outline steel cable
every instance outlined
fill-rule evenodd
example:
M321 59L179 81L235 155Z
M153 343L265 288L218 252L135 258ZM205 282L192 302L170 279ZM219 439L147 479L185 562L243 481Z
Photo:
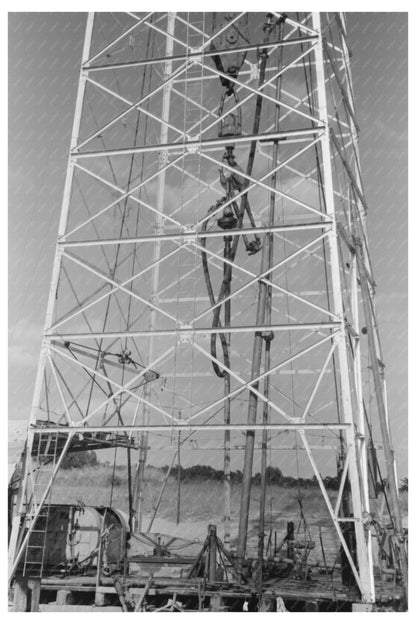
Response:
M206 252L201 249L201 255L205 281L208 294L211 306L216 305L224 299L228 292L231 292L232 270L232 266L228 262L224 264L224 274L217 301L216 302L209 271ZM237 215L237 221L236 228L242 229L244 215L246 211L253 227L255 224L248 198L248 193L245 193L241 199L240 210L236 203L232 204ZM211 334L211 354L213 358L217 359L216 343L219 335L223 352L224 365L229 368L230 363L229 352L226 338L224 333ZM255 113L254 117L252 135L257 134L259 130L263 98L262 94L258 94L256 100ZM246 175L251 176L253 168L257 141L253 140L250 145L250 148L246 170ZM260 54L260 64L259 81L258 86L260 87L264 81L268 55L264 50ZM236 235L233 239L232 245L229 251L227 260L234 262L238 247L240 235ZM218 305L213 311L212 327L216 328L221 326L220 316L222 305ZM213 360L212 365L215 372L218 377L224 378L227 373L219 367L217 363ZM267 44L270 38L271 29L267 29L262 43ZM202 224L202 231L205 232L207 228L207 220ZM202 247L206 248L206 239L201 239L201 243ZM256 234L254 243L261 241ZM230 188L227 195L232 193ZM229 195L226 200L230 199Z

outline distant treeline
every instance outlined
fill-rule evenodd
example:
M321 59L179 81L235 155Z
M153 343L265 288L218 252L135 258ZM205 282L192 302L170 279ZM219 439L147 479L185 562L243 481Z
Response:
M266 484L271 485L277 485L287 488L300 487L304 489L315 488L319 486L316 476L309 478L285 476L278 467L268 466L266 470ZM101 462L94 451L82 451L68 454L64 459L61 466L63 470L80 469L89 467L97 469L102 467L111 468L112 464L108 461ZM194 465L186 468L180 466L180 477L182 482L201 481L223 481L225 472L206 465ZM338 477L325 476L322 480L327 489L339 490L339 481ZM241 483L243 475L241 470L230 472L230 479L232 483ZM408 477L401 479L399 490L402 494L408 492ZM166 474L170 467L166 465L161 467L147 466L152 469ZM252 483L260 486L261 478L260 472L252 475ZM382 483L377 482L376 489L378 494L382 492L384 487L388 487L384 478ZM177 479L179 470L178 465L171 469L170 475ZM112 479L121 483L120 476L113 475ZM118 466L118 470L123 468Z
M224 477L224 470L217 470L210 466L204 465L196 465L185 468L176 466L172 468L170 474L176 479L180 469L180 478L182 482L199 480L204 481L208 480L217 481L223 481ZM266 469L266 483L269 485L277 485L288 488L300 487L305 488L311 488L320 487L316 477L308 478L288 476L283 475L282 471L277 467L268 466ZM339 483L338 477L325 476L323 481L327 489L338 489ZM232 483L238 483L242 482L243 473L239 470L230 472L230 478ZM252 476L252 484L259 485L261 481L261 474L257 473ZM170 467L166 465L161 467L162 472L167 473Z

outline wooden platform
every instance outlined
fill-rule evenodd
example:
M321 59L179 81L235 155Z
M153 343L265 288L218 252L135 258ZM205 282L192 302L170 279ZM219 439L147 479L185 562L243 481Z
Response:
M317 610L328 611L334 611L341 606L344 611L352 610L352 605L360 602L358 590L344 587L339 574L334 576L333 581L327 580L325 576L318 575L309 581L302 581L291 578L276 579L265 582L264 590L274 590L277 596L281 597L290 610L306 610L304 606L316 602ZM146 595L150 600L154 597L171 597L176 594L178 598L184 600L192 598L196 599L200 596L202 583L204 598L220 597L227 604L231 605L239 601L243 602L250 597L251 586L234 584L222 582L210 583L203 583L203 579L174 579L166 577L159 577L152 580L151 586ZM90 601L97 594L115 596L116 592L112 577L102 577L97 587L95 576L72 577L62 578L51 576L43 579L41 585L42 591L55 592L63 590L86 596L90 594ZM376 604L390 604L399 602L401 597L401 590L392 583L376 579ZM133 575L128 575L123 579L123 583L133 596L140 594L149 578Z
M84 451L99 450L117 447L136 448L135 440L121 434L101 432L91 432L86 429L85 433L75 433L72 439L68 451L70 453ZM48 427L46 426L41 432L37 431L34 436L34 443L32 447L32 456L47 456L51 452L50 448L55 449L56 443L56 453L58 457L65 446L68 437L66 433L48 433Z

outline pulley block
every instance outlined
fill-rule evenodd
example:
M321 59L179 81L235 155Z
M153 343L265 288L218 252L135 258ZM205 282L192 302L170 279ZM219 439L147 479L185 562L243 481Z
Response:
M242 133L242 115L240 106L238 106L239 102L238 94L233 90L229 95L227 91L224 91L220 101L220 103L217 114L220 119L218 132L218 136L221 137L240 136ZM228 105L230 112L223 117L225 105Z
M234 51L237 48L241 47L250 43L248 29L248 12L236 20L238 13L233 13L227 12L224 16L220 23L216 24L216 13L214 13L213 29L213 33L218 32L218 36L214 37L210 47L211 50L218 50L223 54L219 54L212 57L218 71L229 75L229 79L220 75L221 84L227 89L230 95L234 88L232 78L237 77L246 56L246 52Z

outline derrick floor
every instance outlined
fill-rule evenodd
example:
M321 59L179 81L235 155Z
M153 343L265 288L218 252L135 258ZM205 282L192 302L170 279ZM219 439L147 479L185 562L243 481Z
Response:
M304 581L291 578L276 579L265 581L264 590L274 590L283 600L288 609L294 611L318 610L323 611L350 611L353 604L361 602L357 589L343 587L340 574L336 572L332 580L320 575L309 581ZM250 597L251 587L222 582L203 584L203 579L175 579L168 577L158 577L153 579L150 589L145 593L149 600L166 598L166 601L176 595L177 600L182 601L201 598L201 592L206 600L216 596L222 599L225 609L235 607ZM81 610L82 604L92 606L96 595L107 595L113 604L109 606L109 610L114 610L117 601L115 587L111 578L102 577L98 586L96 576L73 576L64 578L56 576L43 577L41 584L41 606L47 606L47 610L54 610L54 604L47 605L45 599L51 599L55 593L61 590L74 593L78 604L64 606L65 610ZM391 580L386 581L376 576L376 605L399 605L401 598L401 589ZM143 576L127 575L123 580L133 597L141 594L148 578ZM311 610L308 605L315 605ZM56 610L63 610L61 606Z

